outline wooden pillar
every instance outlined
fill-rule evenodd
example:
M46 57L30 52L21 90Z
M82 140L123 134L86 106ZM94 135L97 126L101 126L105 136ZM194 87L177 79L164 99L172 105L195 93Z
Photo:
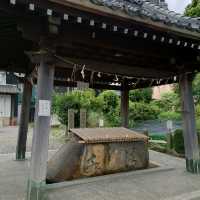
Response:
M122 84L121 97L121 125L124 127L128 128L129 120L128 114L129 112L129 91L128 86L126 80L124 80Z
M22 100L22 104L21 111L19 128L18 133L18 138L16 152L16 160L25 160L26 148L27 137L29 120L29 116L30 108L32 93L32 85L26 77L24 81L24 86Z
M195 119L195 115L194 102L192 92L192 79L189 75L185 74L180 77L180 86L182 105L183 121L183 125L184 139L185 149L186 165L187 171L194 173L199 173L200 171L200 161L198 141L196 128Z
M28 188L28 193L27 200L36 200L45 199L45 190L44 190L46 183L47 162L48 158L48 148L50 128L50 111L53 88L54 72L54 67L46 64L45 55L41 55L40 60L40 65L38 69L37 99L36 106L35 121L33 137L31 163L30 176Z

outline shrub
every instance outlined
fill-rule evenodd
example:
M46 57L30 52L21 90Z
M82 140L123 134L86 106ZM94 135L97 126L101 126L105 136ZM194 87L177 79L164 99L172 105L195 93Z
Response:
M101 103L102 101L102 110L104 118L105 124L105 126L109 127L113 127L121 125L120 124L120 104L119 97L115 91L105 91L101 93L97 98Z
M193 94L195 103L198 103L199 105L200 101L200 90L199 86L200 82L200 73L197 73L194 79L193 84L193 88L192 86L193 92Z
M173 111L169 111L167 112L161 112L158 116L159 119L164 120L180 120L181 118L181 114Z
M102 101L102 109L105 114L112 112L119 106L119 97L116 92L107 90L105 91L99 94L101 95L98 96L98 99L101 103Z
M150 149L156 151L163 153L166 153L167 151L166 145L164 144L150 143L149 146Z
M195 111L197 119L198 118L200 118L200 104L197 104L195 107Z
M199 116L196 120L196 124L197 132L199 132L200 134L200 119Z
M53 113L57 114L60 122L65 125L67 125L68 119L68 110L71 109L78 111L83 108L87 109L88 126L95 127L98 123L98 121L100 117L104 119L105 125L106 126L119 126L120 121L119 104L119 97L116 92L112 91L105 91L101 93L97 98L95 95L95 91L93 90L80 91L76 90L71 92L59 94L55 94L53 97L53 103L52 105L53 109ZM79 124L79 112L75 113L75 126L77 127Z
M144 89L139 89L131 90L129 93L129 97L130 101L134 102L138 102L141 101L147 103L149 103L152 99L152 92L153 94L152 88L146 88Z
M88 110L88 111L92 110L97 112L97 111L101 109L101 102L95 96L95 95L94 91L90 90L88 90L83 92L81 91L74 91L66 93L60 94L55 94L53 98L53 112L57 114L60 122L65 125L67 125L68 117L68 110L70 109L79 110L82 108L84 108ZM79 116L77 112L76 116L76 120L75 123L78 124Z
M158 108L156 106L142 102L131 102L130 100L129 107L129 120L134 122L137 121L141 121L145 120L156 119L158 114Z
M184 154L185 152L184 146L184 142L183 131L181 129L177 129L174 133L173 141L174 149L177 153Z
M178 94L174 92L168 92L163 94L160 100L155 100L155 104L160 107L163 112L174 111L174 112L178 110L180 110L180 98Z
M150 135L150 138L153 140L165 140L166 141L167 140L166 135L162 134L156 134L154 135Z
M88 113L87 123L87 127L92 128L98 127L99 123L99 119L103 119L103 114L98 112L94 112L92 111Z

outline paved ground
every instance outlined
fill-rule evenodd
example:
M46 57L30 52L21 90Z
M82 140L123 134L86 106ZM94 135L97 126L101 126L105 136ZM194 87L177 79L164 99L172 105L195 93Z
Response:
M48 193L48 199L51 200L126 200L200 200L200 176L187 173L185 170L185 161L182 159L152 151L150 151L150 160L159 164L161 167L148 170L124 173L95 178L83 179L79 181L67 182L67 186L62 184L56 189L49 188ZM24 200L25 198L27 181L30 164L30 153L27 154L28 160L19 162L14 160L15 156L15 153L5 154L8 152L14 152L15 150L17 134L17 127L13 128L9 127L9 128L0 129L0 200ZM60 142L56 139L55 134L50 137L50 149L56 149L60 146ZM31 145L32 128L29 133L28 142L28 148L30 151ZM52 154L56 151L50 151L49 154Z
M10 127L0 128L0 154L11 153L15 152L16 148L17 140L18 131L18 127L17 126L15 127ZM60 141L56 138L55 134L51 134L50 136L49 145L49 149L57 149L60 145ZM30 125L29 129L27 141L27 151L31 152L32 137L33 129ZM56 132L53 130L52 130L52 131Z
M150 154L150 159L166 167L166 168L160 171L158 169L153 171L142 173L144 172L136 173L132 172L118 177L113 176L109 176L102 180L97 180L93 182L85 184L75 185L67 188L57 189L49 192L49 197L51 200L56 199L67 199L80 200L84 199L91 200L145 200L160 200L158 199L167 200L187 200L195 200L195 198L200 199L200 193L199 189L200 183L200 176L192 175L185 171L185 163L183 159L173 157L163 154L151 151ZM167 167L174 168L170 170Z
M185 171L185 164L184 160L156 152L150 151L150 159L160 164L163 167L147 171L141 171L126 173L115 175L108 175L108 176L86 179L77 182L69 182L68 185L59 189L49 190L48 193L49 200L108 200L160 200L195 200L200 199L200 176L190 174ZM20 162L14 161L14 154L0 154L0 200L23 200L25 196L27 179L29 168L29 160Z

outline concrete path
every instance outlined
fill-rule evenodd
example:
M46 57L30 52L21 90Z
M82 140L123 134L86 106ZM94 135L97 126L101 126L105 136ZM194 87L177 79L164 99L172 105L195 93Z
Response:
M16 126L11 126L13 127L8 127L0 128L0 154L3 154L12 153L16 151L16 147L18 134L18 127ZM49 145L49 149L56 149L60 146L60 142L55 138L53 134L50 135ZM29 130L27 140L27 151L31 151L32 141L33 128L31 127L29 127Z
M156 168L149 170L132 172L87 179L83 179L80 181L68 182L68 186L55 189L49 189L48 194L49 200L148 200L195 200L200 199L200 176L187 173L185 170L185 161L182 159L159 153L150 150L150 160L160 164L161 168ZM0 200L23 200L26 192L26 186L29 168L29 160L21 162L14 161L14 154L0 154Z

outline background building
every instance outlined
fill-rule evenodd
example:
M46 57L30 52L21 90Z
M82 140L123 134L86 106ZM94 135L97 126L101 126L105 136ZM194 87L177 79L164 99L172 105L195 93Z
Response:
M17 80L14 74L4 72L0 72L0 127L5 126L12 125L16 125L17 121L18 105L18 94L19 90L17 87Z
M160 100L163 94L170 92L172 92L174 88L174 85L172 84L168 84L170 85L163 85L155 87L153 87L153 93L152 98L155 99Z

